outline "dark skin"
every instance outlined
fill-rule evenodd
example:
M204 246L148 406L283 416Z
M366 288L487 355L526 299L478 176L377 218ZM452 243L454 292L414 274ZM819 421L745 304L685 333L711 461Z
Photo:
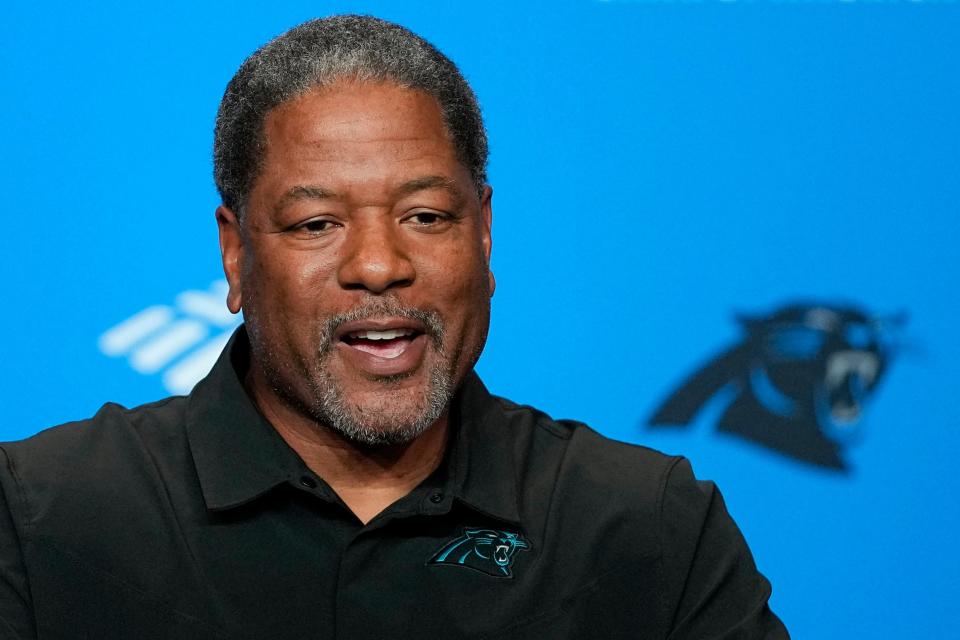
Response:
M217 211L223 265L230 287L227 304L234 313L243 310L253 351L246 386L261 412L314 472L324 479L363 523L409 492L438 466L447 443L447 410L419 436L402 444L375 446L358 443L319 421L312 407L319 389L334 383L348 409L380 429L401 429L405 422L421 414L432 371L443 370L457 387L473 366L485 341L494 282L490 267L491 189L478 192L467 168L458 160L433 97L394 85L343 81L290 100L269 113L265 123L266 155L242 219L223 205ZM398 339L395 352L366 353L351 346L344 335L335 335L327 355L320 356L321 336L327 318L353 310L385 298L405 307L436 314L445 329L441 349L427 336ZM410 320L386 314L364 320L352 329L420 331Z

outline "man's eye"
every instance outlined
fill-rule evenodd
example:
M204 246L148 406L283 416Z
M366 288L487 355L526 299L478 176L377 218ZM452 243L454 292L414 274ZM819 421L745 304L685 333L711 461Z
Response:
M418 212L408 217L407 220L413 224L419 226L435 226L449 220L449 216L442 213L427 211Z
M320 234L328 232L336 226L334 222L326 219L314 219L296 225L293 229L296 231L304 232L308 234Z

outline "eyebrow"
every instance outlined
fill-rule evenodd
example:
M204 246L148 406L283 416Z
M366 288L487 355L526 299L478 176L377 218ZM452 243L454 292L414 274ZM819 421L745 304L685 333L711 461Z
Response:
M331 199L336 197L336 193L332 191L319 186L307 186L299 185L291 188L283 195L273 208L274 212L279 212L288 204L292 201L303 200L316 200Z
M415 178L402 184L394 190L394 194L398 196L410 195L419 191L434 189L442 189L447 191L456 198L458 203L462 201L464 197L454 180L440 175L434 175ZM339 197L336 192L318 185L299 185L291 188L283 195L274 207L274 211L279 211L292 201L305 200L321 200L334 199Z
M444 190L453 197L455 208L464 208L467 197L458 186L457 182L447 177L436 175L432 175L413 179L401 185L395 190L395 194L401 196L409 195L423 190L438 189Z
M454 180L438 175L417 178L409 181L399 186L395 191L399 195L407 195L418 191L430 189L444 189L460 197L460 192Z

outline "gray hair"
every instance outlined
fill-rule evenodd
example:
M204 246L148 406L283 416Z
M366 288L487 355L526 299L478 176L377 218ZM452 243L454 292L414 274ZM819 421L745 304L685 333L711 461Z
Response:
M459 161L469 170L479 193L486 183L487 141L479 106L475 95L454 63L426 40L401 26L370 16L342 15L308 21L277 37L247 58L227 86L217 116L214 135L214 178L224 204L241 216L263 162L265 149L264 120L273 108L312 89L344 79L377 82L390 81L403 87L422 91L436 99Z

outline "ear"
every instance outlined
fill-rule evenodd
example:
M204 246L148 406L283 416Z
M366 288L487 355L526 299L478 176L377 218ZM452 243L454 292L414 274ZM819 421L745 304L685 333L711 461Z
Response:
M219 241L223 268L229 287L227 298L227 306L232 313L237 314L242 308L242 299L241 278L244 249L243 244L243 237L240 222L235 213L223 204L216 209L216 216L219 233Z
M492 271L489 267L491 258L492 246L492 187L486 184L481 197L481 214L482 234L481 238L485 258L488 268L488 272L490 296L493 296L496 286L495 278Z

